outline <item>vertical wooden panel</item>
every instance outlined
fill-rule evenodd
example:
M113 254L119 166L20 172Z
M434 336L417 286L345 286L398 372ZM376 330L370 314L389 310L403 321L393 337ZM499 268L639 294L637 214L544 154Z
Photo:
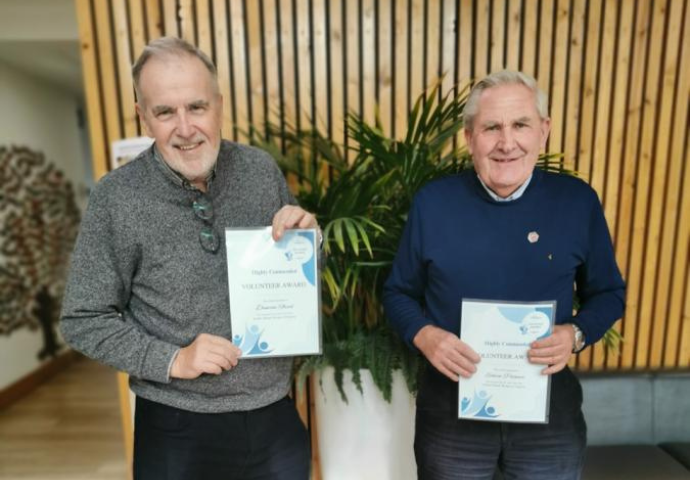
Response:
M490 14L490 10L491 0L475 0L476 9L474 13L477 20L474 26L475 30L474 55L474 79L479 80L486 76L489 72L490 67L488 63L490 48L490 36L488 19Z
M128 0L128 8L130 23L130 35L132 47L132 52L131 63L133 64L142 52L147 42L146 35L146 28L144 16L144 9L143 0ZM134 110L134 117L136 124L136 129L137 135L142 135L142 127L140 124L138 116ZM131 77L131 68L127 68L127 75ZM136 96L133 98L136 100Z
M576 159L579 154L578 148L581 108L581 99L584 55L584 40L586 8L587 0L574 0L571 12L570 49L568 71L568 85L566 114L563 120L564 138L564 145L563 150L565 157L565 167L575 171Z
M375 117L376 93L375 95L376 83L376 58L377 48L375 36L376 34L374 0L362 0L361 22L362 26L361 36L362 48L361 54L362 72L361 81L363 117L368 123L373 124Z
M378 95L379 113L384 132L388 135L392 135L393 129L393 99L392 78L393 74L392 67L393 54L392 7L392 1L379 1L378 6L378 48L377 52L378 74Z
M541 3L541 8L539 14L539 38L537 64L536 78L541 88L545 91L550 92L551 78L551 72L553 43L554 39L553 24L554 10L556 1L545 1Z
M658 205L660 192L651 190L651 177L653 170L653 148L656 134L657 116L657 95L659 86L660 54L649 55L646 73L646 82L640 143L641 147L637 162L636 198L633 225L631 270L629 276L629 296L637 296L638 309L633 313L638 316L638 338L636 344L635 365L640 368L647 368L650 338L651 297L655 284L656 255L658 247L658 219L648 215L649 208ZM653 4L652 27L650 33L650 52L661 52L663 47L663 33L667 4L666 0L661 0ZM650 222L654 224L653 228L647 228ZM652 199L651 194L655 195Z
M147 42L145 32L146 28L144 18L144 6L142 0L128 0L129 8L129 16L131 25L130 34L132 45L132 59L138 58Z
M520 70L520 65L521 28L523 23L522 14L522 4L521 0L509 0L507 26L508 26L506 46L506 68L513 70Z
M581 107L581 134L579 140L580 145L577 160L577 170L586 180L591 181L590 171L592 158L592 141L594 133L594 128L598 66L598 61L586 61L582 88ZM600 42L601 4L594 2L589 9L587 21L589 27L586 40L585 59L596 58Z
M263 0L263 26L264 48L263 52L266 71L264 80L266 91L266 95L267 115L266 122L277 127L281 123L280 114L281 105L280 88L279 52L280 32L278 31L277 14L274 0Z
M636 159L636 161L624 163L623 179L619 207L619 221L617 226L616 245L617 258L624 277L627 281L626 314L622 326L622 331L625 341L622 346L622 366L626 368L633 368L634 362L635 344L637 340L637 317L634 312L638 309L637 295L634 289L635 283L631 284L630 252L633 234L631 230L632 224L636 184L635 180L638 156L638 143L643 105L644 77L646 69L645 61L649 26L649 2L638 2L636 6L636 20L632 58L633 62L630 83L630 92L627 111L627 122L624 158Z
M245 31L247 42L249 77L250 105L250 131L258 130L262 133L265 129L265 112L263 58L262 31L263 27L260 12L260 0L253 1L245 1L245 6L246 24Z
M325 0L313 0L313 37L312 41L313 45L314 69L314 105L316 126L321 132L328 133L329 129L328 94L328 83L329 79L328 75L327 38L328 33L326 30L326 9Z
M456 4L455 0L444 0L442 8L442 40L441 63L439 73L443 75L442 92L444 94L452 89L456 82L455 78L456 60L458 57L456 37L456 28L459 28L458 13L456 10Z
M670 157L677 166L670 178L680 169L678 191L679 202L676 220L678 224L673 253L673 264L669 273L672 278L669 297L668 321L663 364L664 368L683 367L690 364L690 316L687 308L683 309L683 297L690 301L690 296L685 290L684 285L690 285L685 276L687 271L690 276L688 265L690 242L690 175L689 159L687 149L688 115L688 102L676 102L674 117L672 124L672 141ZM690 33L690 8L686 5L685 12L684 29L678 57L679 69L676 97L687 99L690 93L690 44L687 40ZM675 361L680 358L678 365Z
M101 73L100 86L103 94L101 107L105 112L106 139L105 137L106 157L110 157L110 146L113 141L123 138L123 133L120 126L120 120L118 100L119 96L118 87L116 82L117 76L115 72L115 60L113 56L113 51L111 23L111 18L108 2L96 2L93 6L96 24L99 25L97 32L99 51L98 60Z
M681 337L680 352L678 362L676 365L686 369L690 362L690 269L688 269L685 281L686 288L685 291L685 302L683 311ZM687 153L684 159L688 159Z
M345 59L346 71L346 103L345 107L348 113L353 112L360 113L360 66L359 62L360 54L359 13L358 1L344 0L343 4L346 29Z
M279 1L280 28L282 60L282 71L281 84L283 100L282 108L282 114L284 119L289 119L294 126L297 115L297 111L296 68L294 40L295 36L293 10L291 1Z
M442 81L439 96L445 95L456 87L455 74L456 69L455 60L458 54L456 49L457 43L456 26L459 25L456 7L460 3L453 0L441 0L441 32L440 59L439 72L442 77ZM457 145L457 141L449 144L442 154L446 155L452 151Z
M633 2L622 2L617 35L618 46L614 63L615 67L615 75L611 82L613 95L611 111L611 122L609 132L609 143L606 158L609 170L606 185L606 194L604 205L606 218L615 244L617 241L616 236L618 220L618 210L623 179L623 170L626 163L623 156L625 135L626 111L626 102L629 85L630 53L632 38L634 6ZM606 368L611 369L617 367L620 361L619 352L607 352ZM621 322L617 322L614 329L621 334L622 328Z
M196 44L196 26L194 20L194 0L179 0L179 17L181 32L181 37L192 44Z
M490 71L494 72L505 69L504 53L505 55L505 39L506 33L505 24L505 14L507 5L506 0L493 0L491 11L491 32L489 41L490 47Z
M408 21L408 0L395 0L395 58L395 89L394 96L395 112L394 131L395 137L399 139L403 137L407 127L407 117L409 108L408 101L408 73L409 65L408 42L409 38Z
M122 119L125 137L134 137L138 135L133 87L131 75L131 70L132 60L130 52L131 48L127 15L127 7L124 0L115 0L112 5L116 39L117 45L117 62Z
M563 131L565 120L565 91L568 80L566 76L569 51L569 34L570 0L558 0L556 7L556 24L552 60L553 77L550 83L550 114L552 121L552 128L549 143L549 151L563 152Z
M632 38L634 6L634 2L623 2L621 6L620 17L617 28L617 49L614 60L614 71L611 78L612 90L611 123L609 130L610 135L607 156L608 162L615 162L618 172L610 171L607 175L606 190L605 213L614 241L617 229L619 193L621 187L620 183L622 177L624 141L625 137L626 107L626 100L629 86L628 77L631 62L630 53Z
M605 6L603 24L603 31L599 51L601 67L599 73L600 81L597 87L597 99L595 123L594 144L593 148L591 184L598 192L601 200L605 204L604 190L606 158L609 136L609 125L612 93L610 80L613 75L615 39L618 14L617 3L607 2ZM605 361L605 355L603 343L599 342L593 349L593 359L592 368L597 369L602 369ZM617 176L618 168L613 168L611 173ZM607 163L613 167L614 163Z
M539 4L539 0L524 0L524 4L523 18L524 20L522 32L523 35L521 57L521 70L526 73L532 76L536 76L537 68L536 64L537 60L538 21L539 12L538 8Z
M296 20L297 56L298 82L299 100L298 123L302 128L307 129L312 127L312 107L313 103L312 90L311 52L310 17L309 0L296 0L296 5L295 14Z
M213 34L212 29L212 22L214 21L211 17L209 7L209 0L196 0L195 5L196 6L195 13L196 39L197 37L196 45L211 58L214 57L213 53L212 38Z
M94 32L95 26L92 21L93 12L90 0L75 0L81 50L83 79L89 126L89 134L94 177L96 181L108 171L108 161L106 139L104 134L103 115L103 106L101 102L101 85L99 81L97 58L97 46Z
M681 166L679 162L672 162L669 155L671 148L670 143L673 124L673 111L676 101L676 87L680 59L677 57L683 18L683 4L679 1L671 1L667 11L668 19L665 30L665 58L660 58L662 77L657 86L661 98L657 123L658 129L655 138L654 164L652 180L652 197L653 203L648 213L649 221L647 228L647 247L649 251L656 249L656 253L647 253L646 278L656 275L656 284L653 288L647 288L643 297L645 305L642 310L642 315L649 310L650 314L644 318L650 323L651 333L651 349L648 364L652 369L662 367L663 344L669 320L668 311L670 276L673 260L673 244L676 232L679 198L679 181L681 173Z
M441 39L440 10L442 0L427 0L426 5L425 32L426 42L425 49L426 63L425 67L426 75L423 88L427 88L436 83L440 75L440 62L441 54L439 47Z
M314 81L313 87L315 126L318 131L327 135L331 135L331 131L329 112L328 89L328 84L330 80L328 73L328 65L327 42L328 40L326 2L325 0L312 0L313 31L312 32ZM329 172L329 166L322 164L321 169L325 178L328 178Z
M473 0L460 0L459 9L459 31L457 36L458 42L456 49L457 76L456 80L458 84L469 83L473 78L473 56L474 52L472 47L473 31Z
M154 39L163 36L163 20L161 14L160 4L158 0L145 0L146 28L147 26L147 43Z
M415 100L422 92L425 86L424 67L424 54L425 48L424 43L424 0L410 0L411 4L410 18L408 20L411 24L411 47L408 53L409 63L409 96L410 106L411 108Z
M246 57L244 13L244 4L243 0L229 0L230 27L232 51L233 98L235 121L234 125L236 139L244 138L243 136L249 131L250 123L249 105L251 92L250 87L247 82L248 59Z
M475 51L473 47L474 29L474 4L472 0L460 0L459 5L459 31L457 36L456 59L456 81L459 88L468 88L474 79L473 68ZM464 147L466 143L463 132L459 132L455 139L455 142L458 148Z
M598 71L598 62L586 61L583 83L583 90L581 100L581 124L577 162L577 170L587 181L591 180L590 172L592 153L596 104L596 83ZM588 29L585 58L595 58L599 49L601 16L601 6L594 1L595 5L590 5L587 21ZM591 348L582 352L578 357L578 366L588 370L591 366L592 352ZM540 72L544 69L540 62ZM542 22L546 21L542 16ZM540 48L540 56L543 54Z
M117 372L118 395L120 406L120 414L122 422L122 431L124 442L124 448L128 466L132 466L134 457L134 446L133 417L132 406L130 403L130 399L129 376L123 372ZM131 478L131 471L128 477Z
M594 144L590 161L592 165L590 183L599 193L603 201L603 192L605 168L606 164L605 159L608 136L609 119L610 115L611 85L610 79L613 74L614 55L616 24L618 13L617 4L613 2L607 2L604 6L603 30L599 45L600 67L598 75L601 80L596 85L596 110L594 122Z
M343 37L343 2L346 0L330 0L330 30L329 32L330 44L331 92L330 90L331 113L330 124L332 128L332 137L338 144L344 144L345 140L345 131L346 113L345 106L346 82L343 65L344 60L343 53L344 46Z
M343 10L344 26L346 33L344 49L343 53L344 57L345 78L346 86L345 107L347 114L361 114L362 110L360 89L361 85L361 70L359 61L361 57L361 42L359 16L359 1L347 0L343 0ZM350 161L352 156L349 150L346 135L346 147L344 153L346 159Z
M214 30L214 40L216 51L216 64L218 75L220 91L223 98L223 115L222 132L223 138L232 139L233 137L232 110L234 107L232 103L229 41L227 20L227 5L225 0L213 0Z
M178 0L168 0L163 2L163 16L164 32L166 36L179 36L180 28L178 19L180 6L179 5Z

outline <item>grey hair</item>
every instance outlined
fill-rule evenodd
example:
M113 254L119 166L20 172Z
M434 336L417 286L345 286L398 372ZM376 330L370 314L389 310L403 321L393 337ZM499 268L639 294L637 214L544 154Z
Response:
M146 63L153 58L159 58L175 56L180 57L186 55L198 58L204 65L211 74L217 88L217 70L211 59L201 50L195 46L181 38L167 36L158 38L150 42L144 49L132 67L132 74L134 85L138 100L141 101L140 86L139 82L142 70Z
M463 113L463 117L465 129L471 131L473 127L474 119L478 112L480 96L485 90L502 85L522 85L530 89L535 94L535 106L542 120L548 118L548 97L545 92L540 89L534 78L522 72L517 71L503 70L489 75L474 85L467 99Z

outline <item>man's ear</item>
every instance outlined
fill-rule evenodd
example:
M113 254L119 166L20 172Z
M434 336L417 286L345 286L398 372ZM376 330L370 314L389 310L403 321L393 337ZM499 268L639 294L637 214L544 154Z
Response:
M145 107L141 106L138 102L136 103L135 104L135 110L140 121L140 123L145 132L147 136L151 137L152 136L145 118Z
M471 142L472 132L466 128L464 130L464 135L468 151L472 156L472 144Z
M542 150L546 148L547 139L548 139L550 131L551 122L549 117L546 117L548 118L542 120L540 126L542 138L541 139L541 146Z

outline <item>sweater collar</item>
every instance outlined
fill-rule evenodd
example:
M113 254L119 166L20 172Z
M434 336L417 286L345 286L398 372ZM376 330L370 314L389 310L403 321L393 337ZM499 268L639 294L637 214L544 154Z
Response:
M533 172L524 183L520 187L507 197L501 197L494 192L483 182L481 178L477 174L477 178L489 196L495 201L500 203L513 201L518 199L522 196L529 185L533 176Z
M199 190L189 182L182 174L171 168L163 158L162 154L159 151L154 143L151 148L152 148L153 156L156 163L167 178L174 183L174 184L187 190ZM218 159L213 167L206 180L207 182L207 190L215 177L218 163Z
M508 199L501 199L501 197L496 198L496 194L486 187L478 176L475 171L468 171L469 175L465 178L469 179L478 195L485 200L498 205L502 205L506 206L518 203L524 198L529 196L531 191L533 191L541 181L544 174L544 171L539 168L535 168L530 177L518 190L522 190L516 198L515 194L519 191L514 192Z

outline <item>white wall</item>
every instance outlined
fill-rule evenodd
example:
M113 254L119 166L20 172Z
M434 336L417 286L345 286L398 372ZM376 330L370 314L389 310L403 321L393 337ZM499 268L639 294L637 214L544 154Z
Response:
M79 101L74 95L52 84L18 70L0 61L0 145L13 145L24 146L44 153L48 162L54 163L70 179L78 196L78 202L82 207L86 200L85 196L86 162L82 141L85 134L78 126L77 110L80 108ZM26 329L21 329L8 336L0 336L0 390L34 371L41 364L36 355L43 345L40 331L30 331Z
M31 41L42 40L78 40L77 22L75 13L74 0L0 0L0 40L27 40Z

